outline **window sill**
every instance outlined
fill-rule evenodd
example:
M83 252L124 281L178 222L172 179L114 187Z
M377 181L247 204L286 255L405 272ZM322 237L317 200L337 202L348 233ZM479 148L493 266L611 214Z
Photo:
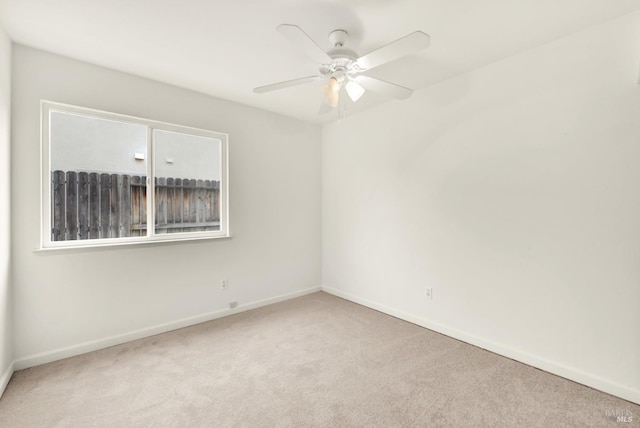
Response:
M157 246L183 244L187 242L226 239L232 239L231 234L216 236L187 237L168 239L146 240L103 242L94 244L80 245L72 245L43 247L37 248L32 251L35 253L46 253L69 252L83 252L87 250L95 250L116 249L124 247L153 246Z

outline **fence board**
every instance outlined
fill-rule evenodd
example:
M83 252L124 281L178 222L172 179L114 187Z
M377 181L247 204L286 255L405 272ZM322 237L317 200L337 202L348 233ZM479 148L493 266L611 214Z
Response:
M111 238L115 238L119 237L120 225L119 226L120 212L120 190L118 181L119 175L113 173L110 177L110 191L111 195L110 214L110 221L109 234Z
M65 178L66 176L64 171L54 171L52 174L52 227L52 241L56 241L65 240L65 229L66 207Z
M220 182L218 181L214 181L213 184L213 196L214 206L213 213L214 213L213 217L213 221L220 221Z
M141 223L145 225L147 224L147 177L142 175L141 180L141 200L140 204L141 210Z
M209 222L213 221L213 186L211 180L205 180L204 182L205 194L205 198L204 202L205 208L205 216L204 221Z
M175 193L174 182L174 178L166 178L166 198L167 220L167 224L175 224L174 204L173 204Z
M119 178L119 186L121 190L120 220L120 237L127 237L131 236L131 202L132 204L131 195L131 177L128 175L121 175Z
M66 240L76 240L78 237L78 227L77 216L78 212L77 197L77 173L72 171L66 172Z
M78 184L78 190L77 194L78 204L78 239L83 240L88 239L89 231L89 177L87 172L80 172L77 174Z
M100 221L100 238L110 238L110 219L111 203L110 180L110 175L103 172L100 176L100 212L101 216Z
M141 224L140 211L141 190L140 181L140 176L131 176L131 223L132 229L131 236L141 236L140 230L133 229L133 227Z
M167 224L167 197L166 178L156 178L156 188L155 192L156 198L155 202L156 206L156 217L155 221L156 225L163 225L163 226Z
M179 226L183 221L182 217L183 211L182 202L183 204L183 200L182 191L183 193L182 184L182 179L176 178L174 182L174 195L173 202L174 219L174 223Z
M189 188L189 179L184 178L186 179L182 179L182 189L181 187L182 195L182 205L183 209L182 222L183 224L189 222L189 210L190 212L189 204L190 200L188 186Z
M99 238L100 220L100 208L99 203L100 199L99 190L99 177L97 173L90 173L89 176L89 239L95 239Z
M191 178L188 185L189 193L189 212L188 223L197 223L197 192L195 191L196 185L196 180Z
M201 223L205 221L204 210L204 197L203 180L197 180L196 183L195 196L197 205L196 222Z

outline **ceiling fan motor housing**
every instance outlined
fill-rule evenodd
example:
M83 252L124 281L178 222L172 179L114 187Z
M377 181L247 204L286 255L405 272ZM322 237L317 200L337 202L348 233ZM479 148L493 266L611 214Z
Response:
M347 42L349 37L348 32L344 30L339 29L332 31L329 35L329 41L335 47L326 53L332 59L331 63L323 64L320 67L320 73L324 76L330 76L334 77L341 83L346 75L352 75L362 71L358 66L356 62L358 58L357 53L350 49L344 48L344 46Z
M345 30L339 29L332 31L329 35L329 40L334 47L339 48L343 47L344 45L347 41L349 37L348 32Z

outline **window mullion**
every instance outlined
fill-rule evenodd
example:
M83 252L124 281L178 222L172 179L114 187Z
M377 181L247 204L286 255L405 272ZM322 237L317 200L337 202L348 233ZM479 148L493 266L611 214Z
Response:
M147 127L147 201L147 237L151 237L155 235L155 169L153 139L153 130L151 127Z

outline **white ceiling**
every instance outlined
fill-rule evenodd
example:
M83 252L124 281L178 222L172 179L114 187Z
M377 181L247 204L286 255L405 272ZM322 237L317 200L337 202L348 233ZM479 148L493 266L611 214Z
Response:
M284 0L0 0L0 23L15 42L190 89L308 121L320 123L335 119L337 115L319 116L317 112L321 99L319 84L315 83L265 94L253 94L252 89L257 86L315 74L318 68L275 30L277 24L286 23L300 25L323 49L329 49L328 33L336 28L346 29L351 35L351 48L362 55L416 30L422 30L432 37L431 47L425 51L372 70L370 74L417 90L437 82L640 8L640 0ZM388 101L368 92L357 104L349 107L350 113Z

